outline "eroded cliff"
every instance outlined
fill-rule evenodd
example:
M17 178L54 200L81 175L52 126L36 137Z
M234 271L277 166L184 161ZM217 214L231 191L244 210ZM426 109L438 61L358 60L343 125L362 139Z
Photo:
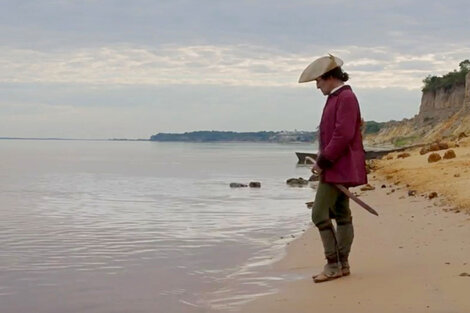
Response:
M435 90L429 90L423 91L419 113L412 118L399 121L394 121L388 122L377 134L365 136L365 140L368 145L376 145L393 144L398 146L425 143L432 141L458 136L460 133L465 132L470 136L470 71L465 77L465 83L452 86L449 88L442 88Z

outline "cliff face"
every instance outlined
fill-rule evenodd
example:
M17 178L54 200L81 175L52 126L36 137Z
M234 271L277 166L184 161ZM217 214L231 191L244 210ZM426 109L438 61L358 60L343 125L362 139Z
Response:
M429 91L423 92L419 112L417 117L419 122L424 122L430 119L442 120L449 117L457 112L462 108L465 96L465 86L455 86L449 90L440 89L436 91Z
M470 71L466 76L465 85L457 85L448 90L442 89L435 91L431 91L423 92L419 112L415 117L397 122L396 121L388 122L378 134L365 137L366 143L370 145L379 144L388 144L403 145L424 143L449 137L458 136L461 132L465 132L470 136Z
M465 93L464 106L467 111L468 110L470 109L470 71L468 74L467 72L466 79Z

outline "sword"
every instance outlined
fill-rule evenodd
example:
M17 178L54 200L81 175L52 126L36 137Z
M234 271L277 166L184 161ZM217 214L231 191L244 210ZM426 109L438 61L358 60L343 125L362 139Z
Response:
M376 215L377 216L379 215L377 211L373 209L373 208L349 191L347 188L340 184L335 184L333 185L337 188L342 192L349 198L356 202L358 204L363 208L372 214ZM312 158L307 156L306 159L308 159L314 163L316 161Z

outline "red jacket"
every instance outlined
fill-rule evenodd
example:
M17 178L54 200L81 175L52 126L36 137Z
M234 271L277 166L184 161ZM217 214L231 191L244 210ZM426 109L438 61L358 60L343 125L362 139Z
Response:
M322 182L340 184L350 187L360 185L367 183L367 177L365 165L365 153L362 142L360 109L357 99L350 86L345 85L328 96L321 119L319 139L320 143L319 152L317 163L322 170Z

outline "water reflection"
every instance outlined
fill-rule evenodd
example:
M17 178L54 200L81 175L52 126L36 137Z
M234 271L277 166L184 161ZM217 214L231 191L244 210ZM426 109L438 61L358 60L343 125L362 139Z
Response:
M112 143L52 142L30 143L23 141L2 147L0 194L1 205L0 216L0 301L8 304L2 313L24 311L49 312L61 305L48 300L48 294L61 294L63 311L73 312L84 306L96 306L96 312L109 312L109 299L113 299L122 310L131 305L136 312L136 298L142 312L154 312L154 300L169 312L191 312L192 304L207 311L209 305L230 307L247 299L246 286L252 295L271 291L268 281L280 278L255 277L256 268L271 261L284 244L278 237L297 233L307 214L304 202L312 197L312 190L304 188L290 188L285 185L286 177L306 175L304 168L295 168L295 157L290 149L268 146L218 146L216 155L210 146L162 146L158 148L147 143ZM227 187L232 180L237 181L261 180L262 189L232 189ZM213 290L221 286L229 286L221 289L213 303L201 303L202 290ZM223 290L232 290L233 296L227 297ZM100 296L88 296L93 292Z

